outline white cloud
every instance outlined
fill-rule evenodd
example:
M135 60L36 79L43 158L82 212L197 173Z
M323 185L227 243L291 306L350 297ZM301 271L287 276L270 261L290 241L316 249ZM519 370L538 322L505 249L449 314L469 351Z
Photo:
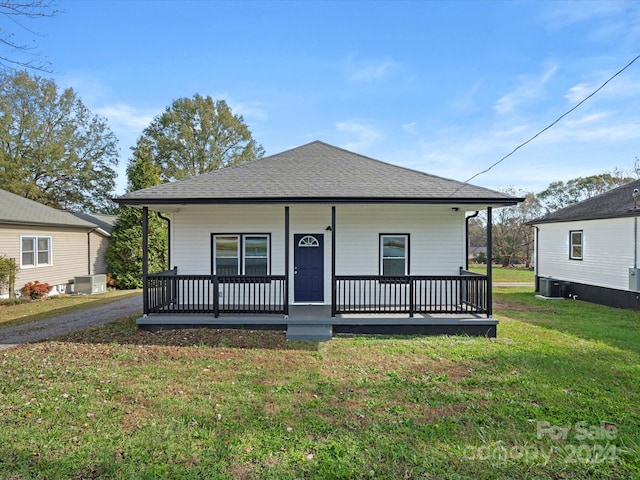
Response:
M539 76L523 75L518 78L519 85L511 92L499 98L493 108L499 114L503 114L510 113L518 107L537 99L544 93L544 86L553 77L557 70L557 65L551 65L544 70Z
M241 115L245 120L266 121L269 117L267 109L268 105L264 103L256 101L252 102L236 102L230 100L229 103L231 109L234 115Z
M636 97L640 91L640 80L633 77L627 70L625 73L613 79L597 92L597 98L599 101L621 97ZM601 73L597 74L597 79L592 80L579 83L570 88L564 96L567 100L569 104L573 105L583 100L591 94L607 80L615 72L611 72Z
M351 81L364 82L371 82L379 80L386 76L396 64L392 59L388 58L383 60L364 62L356 62L352 57L348 63L348 76Z
M145 128L150 124L154 117L154 115L147 111L140 111L129 105L119 103L96 108L94 109L96 113L107 118L112 125L118 125L133 130L141 130Z
M593 124L593 123L604 119L610 117L610 114L606 112L600 112L598 113L594 113L585 115L579 118L574 119L566 121L566 125L570 127L578 127Z
M411 122L402 125L402 129L406 131L408 133L412 135L415 135L416 133L416 128L415 128L417 124L416 122Z
M362 123L356 120L348 120L343 122L338 122L334 124L338 131L340 132L349 134L349 137L354 137L356 138L346 142L343 146L345 149L357 152L365 150L381 139L382 135L375 127Z
M585 99L588 95L594 91L597 87L589 85L585 83L580 83L572 87L571 87L565 95L565 97L569 103L574 104L579 102Z
M601 20L605 18L617 17L623 12L628 11L631 3L618 0L608 0L606 1L593 1L587 2L581 1L575 2L550 2L546 4L548 7L544 12L543 16L546 24L553 28L560 29L579 23L594 19Z

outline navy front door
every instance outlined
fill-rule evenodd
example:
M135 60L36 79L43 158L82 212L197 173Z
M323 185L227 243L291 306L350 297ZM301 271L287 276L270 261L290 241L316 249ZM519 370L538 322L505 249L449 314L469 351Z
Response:
M324 301L324 262L323 234L294 234L294 302L320 302Z

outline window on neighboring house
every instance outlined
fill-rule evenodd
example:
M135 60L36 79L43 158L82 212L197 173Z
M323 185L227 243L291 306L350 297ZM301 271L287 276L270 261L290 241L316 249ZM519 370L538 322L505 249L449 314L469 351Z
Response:
M409 257L409 235L403 234L380 234L380 273L384 276L401 276L408 275L409 271L408 259Z
M268 234L248 234L244 235L236 234L214 234L212 242L213 252L213 274L218 275L269 275L270 239Z
M21 239L21 267L27 267L50 266L52 263L52 257L51 246L52 244L51 237L45 237L23 236Z
M570 259L579 260L583 259L583 231L570 231Z

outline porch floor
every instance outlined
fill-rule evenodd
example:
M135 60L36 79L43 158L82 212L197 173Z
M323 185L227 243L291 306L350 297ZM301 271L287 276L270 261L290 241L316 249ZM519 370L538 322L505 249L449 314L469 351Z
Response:
M288 339L297 340L326 341L331 339L335 333L359 334L418 334L422 335L459 334L477 336L495 337L498 321L485 315L463 314L445 314L433 315L415 314L413 318L406 314L341 314L331 317L331 305L290 305L288 317L277 314L225 314L218 317L206 314L152 314L138 319L136 323L142 328L150 329L195 327L257 329L286 330Z

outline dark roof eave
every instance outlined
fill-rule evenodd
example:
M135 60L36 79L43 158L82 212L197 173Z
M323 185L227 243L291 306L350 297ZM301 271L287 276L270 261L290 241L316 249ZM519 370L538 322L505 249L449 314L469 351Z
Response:
M0 219L0 224L5 225L18 225L23 226L46 227L71 228L89 230L97 229L98 225L93 224L79 225L60 223L50 222L45 222L25 221L5 219Z
M387 197L281 197L259 198L244 197L234 198L194 198L189 198L116 198L111 200L121 205L132 206L157 205L210 205L233 204L363 204L431 204L438 205L451 204L512 206L524 201L524 198L455 198Z
M578 217L573 218L551 219L545 219L544 217L530 221L524 223L527 225L531 225L532 226L540 224L557 223L564 223L580 221L598 220L618 218L629 218L636 217L640 216L640 209L635 209L624 213L620 213L605 215L597 215Z

